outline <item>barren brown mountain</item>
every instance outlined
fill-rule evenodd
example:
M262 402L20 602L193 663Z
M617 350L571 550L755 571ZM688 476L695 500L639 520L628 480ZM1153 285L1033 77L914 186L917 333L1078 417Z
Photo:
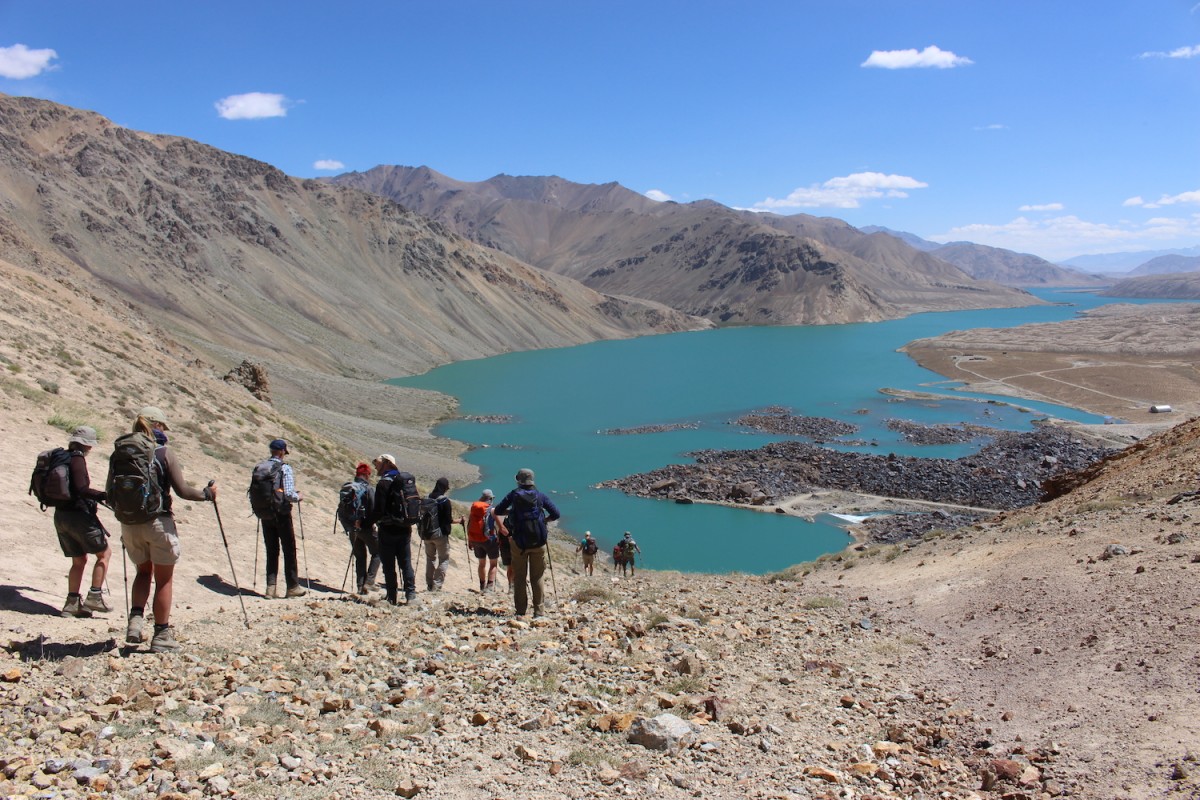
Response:
M580 185L555 177L515 177L503 175L478 183L458 181L424 167L380 166L368 171L337 176L332 182L378 193L437 220L473 240L501 250L545 270L574 277L596 290L657 301L679 310L725 324L822 324L895 318L922 311L1028 305L1039 302L1025 292L971 279L954 266L924 254L890 236L867 236L839 220L798 215L789 217L738 212L708 200L686 204L654 202L616 184Z

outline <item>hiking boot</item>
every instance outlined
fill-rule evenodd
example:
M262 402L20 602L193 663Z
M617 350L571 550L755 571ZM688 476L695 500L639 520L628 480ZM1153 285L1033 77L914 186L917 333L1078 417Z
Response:
M301 597L307 594L306 590L297 584L288 588L285 596L288 598L296 598Z
M154 653L175 652L180 649L180 645L175 638L173 632L173 628L169 626L160 628L156 626L152 639L150 647L150 652Z
M78 595L69 595L63 608L61 614L65 617L90 618L92 615L92 611L84 605L82 598Z
M279 597L276 585L273 583L267 585L264 595L265 599L276 599Z
M143 615L134 615L129 617L125 639L128 644L141 644L144 640L143 632L145 621Z
M111 605L106 601L101 590L91 589L87 594L83 602L84 607L93 611L102 612L110 612L113 610Z
M405 594L405 598L406 604L413 605L416 601L417 596L415 592L409 592Z

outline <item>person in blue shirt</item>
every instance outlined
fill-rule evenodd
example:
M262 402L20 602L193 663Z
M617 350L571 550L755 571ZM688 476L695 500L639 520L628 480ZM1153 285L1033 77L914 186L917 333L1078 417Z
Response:
M390 493L401 490L395 482L400 474L393 455L382 454L373 461L379 479L376 485L374 502L369 522L375 525L379 535L379 552L385 577L386 599L392 605L398 604L399 584L397 570L399 566L406 603L413 603L416 595L415 578L411 553L412 524L401 521L388 514Z
M548 539L547 523L559 519L560 515L552 500L536 488L533 471L523 467L515 476L517 487L508 493L495 508L495 516L503 519L503 525L509 533L509 545L512 556L514 600L516 614L521 617L527 613L529 600L527 589L531 586L533 617L539 617L545 614L543 583L543 577L547 559Z
M266 558L266 598L278 598L276 585L278 572L280 550L283 555L286 590L285 597L292 598L304 596L307 591L299 584L296 544L293 519L291 513L292 506L302 501L302 496L296 489L295 479L292 467L283 460L290 453L286 441L282 439L275 439L269 445L270 461L279 463L285 506L272 517L261 519Z

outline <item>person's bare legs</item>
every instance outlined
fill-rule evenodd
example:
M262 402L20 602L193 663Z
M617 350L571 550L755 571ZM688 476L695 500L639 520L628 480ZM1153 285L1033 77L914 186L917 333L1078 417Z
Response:
M91 588L95 590L100 590L104 585L108 569L112 551L111 547L106 547L104 551L95 554L96 561L92 571Z
M152 611L155 623L161 625L169 624L173 595L173 575L174 565L154 565L149 561L135 566L137 571L131 593L131 607L144 609L150 597L150 589L152 581L155 587Z
M86 565L87 555L72 557L72 563L68 575L68 594L79 594L83 575Z

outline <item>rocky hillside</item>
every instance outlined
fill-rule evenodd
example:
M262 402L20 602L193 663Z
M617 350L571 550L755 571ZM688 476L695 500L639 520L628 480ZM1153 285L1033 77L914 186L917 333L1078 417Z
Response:
M1112 297L1193 300L1200 300L1200 272L1182 272L1176 273L1146 275L1119 280L1101 294Z
M1140 265L1129 273L1129 277L1133 277L1145 275L1154 275L1170 273L1185 273L1200 270L1200 256L1190 256L1175 254L1169 254L1153 258Z
M395 421L395 404L381 408L374 385L379 379L421 371L441 363L517 350L707 326L661 305L606 296L567 278L548 274L454 235L443 227L374 195L286 176L269 165L180 138L147 134L122 128L97 115L30 98L0 97L0 257L36 275L86 289L198 348L213 363L227 369L248 356L269 365L276 394L295 411L350 436L345 424L366 416L379 420L381 433ZM432 415L417 414L422 432L444 409ZM380 448L385 437L358 436Z
M895 318L920 311L1022 305L1036 302L1025 293L973 280L946 263L927 256L890 237L869 238L841 221L802 216L788 217L738 212L710 201L685 204L655 202L615 184L580 185L555 177L515 177L502 175L479 183L459 182L424 167L380 166L366 172L341 175L331 182L382 194L475 240L551 272L570 276L599 291L661 302L680 311L725 324L818 324Z

